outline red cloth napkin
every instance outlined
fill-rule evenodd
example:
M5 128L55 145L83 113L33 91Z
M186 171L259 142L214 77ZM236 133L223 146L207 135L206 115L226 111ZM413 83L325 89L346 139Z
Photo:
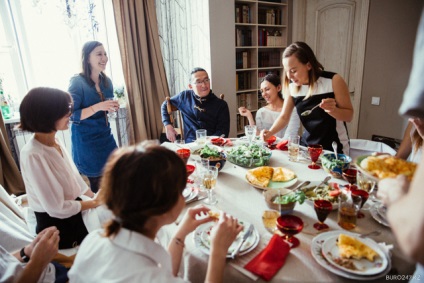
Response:
M288 150L287 143L288 145L288 140L284 140L280 142L276 145L276 148L282 150L286 150L284 151Z
M286 258L290 251L290 247L288 243L284 241L282 237L276 234L275 233L264 250L260 252L257 256L244 266L244 268L253 273L261 277L267 281L271 280L272 278L284 264Z

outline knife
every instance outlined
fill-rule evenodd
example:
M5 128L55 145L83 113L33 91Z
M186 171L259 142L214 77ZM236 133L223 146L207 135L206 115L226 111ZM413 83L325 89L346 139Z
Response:
M242 246L246 240L252 234L254 227L251 223L248 229L244 235L241 242L240 243L237 247L233 252L231 255L231 258L234 259L238 254Z

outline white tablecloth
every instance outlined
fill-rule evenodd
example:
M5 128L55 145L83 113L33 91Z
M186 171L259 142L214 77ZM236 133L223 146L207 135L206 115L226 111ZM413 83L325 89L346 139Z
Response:
M262 191L254 188L248 184L245 178L247 169L233 164L227 161L224 167L219 174L215 192L219 202L214 206L210 206L214 210L221 210L238 218L253 223L261 236L261 245L265 247L271 235L262 224L262 214L264 210L269 210L262 195ZM305 202L301 205L297 204L293 213L303 219L305 226L303 231L296 236L300 241L300 246L292 250L288 256L285 264L273 278L271 282L352 282L354 281L336 275L321 267L313 258L311 254L311 241L318 233L312 226L317 220L316 214L312 206ZM366 233L376 230L383 231L379 236L371 237L376 241L394 245L392 251L392 265L398 274L412 275L415 267L400 251L393 234L390 229L376 222L368 211L363 211L366 216L357 222L358 226L350 231L357 233ZM204 282L207 267L208 257L195 247L192 235L189 235L186 240L186 250L184 256L184 278L192 282ZM298 176L298 184L302 181L322 181L327 175L323 169L315 170L309 169L306 162L289 162L287 151L273 150L269 166L276 167L281 166L293 170ZM241 273L232 266L232 260L228 260L225 272L224 282L255 282ZM330 213L325 223L330 226L330 231L343 230L337 223L337 209ZM170 234L175 229L175 225L171 225L165 228ZM176 149L174 144L167 143L162 144L171 149ZM386 281L384 277L372 282ZM346 183L342 180L336 179L331 181ZM259 247L251 252L258 253ZM202 201L187 206L195 206ZM259 278L256 282L265 282Z

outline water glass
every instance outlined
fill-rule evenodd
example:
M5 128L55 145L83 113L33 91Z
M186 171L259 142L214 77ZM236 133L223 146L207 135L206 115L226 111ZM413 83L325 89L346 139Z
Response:
M245 127L245 135L250 145L251 144L252 144L256 137L256 134L257 130L256 126L248 125L246 126Z
M208 195L207 199L204 201L206 204L213 205L217 203L218 202L214 194L213 193L214 188L215 190L217 180L218 172L218 168L214 166L209 166L208 168L203 171L202 178L202 188L206 190Z
M361 204L361 198L353 196L350 191L343 191L339 196L338 220L338 225L346 230L350 230L355 228L357 224L357 217Z
M196 130L196 141L198 145L204 145L206 142L207 133L206 129L198 129L200 130Z
M289 160L292 161L297 162L299 158L299 147L300 137L297 135L291 135L293 136L289 136L288 143L288 148Z
M117 111L113 108L112 108L108 110L108 114L106 115L110 118L115 119L117 118ZM113 97L112 98L108 98L104 99L107 101L111 100L113 101L117 100Z

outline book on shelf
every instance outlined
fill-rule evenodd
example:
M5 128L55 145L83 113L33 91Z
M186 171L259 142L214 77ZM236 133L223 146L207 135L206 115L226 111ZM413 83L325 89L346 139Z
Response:
M252 30L244 28L236 28L236 46L252 46Z
M276 8L264 7L259 7L258 12L258 23L260 24L273 25L281 25L282 21L282 13L281 9Z
M251 23L251 11L250 6L246 5L236 5L235 8L235 22L238 23Z
M280 58L280 51L265 51L263 52L259 52L258 55L258 63L259 67L278 67L281 65Z
M236 89L237 90L241 90L250 89L251 83L251 74L248 72L238 72L236 75L237 80Z
M236 53L236 69L245 69L250 68L250 52L248 51L239 51L237 52Z

